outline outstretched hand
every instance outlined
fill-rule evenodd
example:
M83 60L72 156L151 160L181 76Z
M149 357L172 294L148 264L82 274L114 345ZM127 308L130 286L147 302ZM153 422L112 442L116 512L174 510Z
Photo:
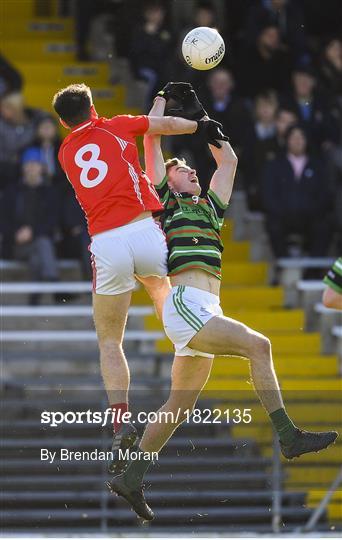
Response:
M199 120L206 116L207 114L190 83L178 82L170 82L157 94L166 100L165 114L171 116L180 117L191 120Z
M168 82L161 91L158 92L157 96L162 96L167 102L171 98L181 100L192 90L192 86L190 83L182 82Z
M223 127L222 124L213 120L209 119L210 120L201 120L197 122L198 126L195 133L202 135L205 137L207 143L212 145L217 148L221 148L222 146L218 141L228 141L229 139L222 131Z

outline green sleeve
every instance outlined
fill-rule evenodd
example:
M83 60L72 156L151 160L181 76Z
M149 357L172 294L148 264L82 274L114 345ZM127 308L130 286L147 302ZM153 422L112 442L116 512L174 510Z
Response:
M209 189L207 193L207 198L209 202L214 209L216 213L220 228L222 227L224 219L224 213L228 206L228 203L223 203L215 192L210 189Z
M158 184L154 186L163 204L167 201L169 194L169 188L167 182L168 178L169 177L165 176L162 181Z
M342 294L342 256L335 261L335 262L332 267L328 272L323 281L326 284L335 291L340 294Z

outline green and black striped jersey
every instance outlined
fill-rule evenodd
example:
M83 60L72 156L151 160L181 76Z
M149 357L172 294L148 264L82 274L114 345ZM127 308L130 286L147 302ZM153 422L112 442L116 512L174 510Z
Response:
M220 236L220 232L224 219L224 212L229 204L223 204L215 193L209 189L206 198L202 198L185 193L175 193L170 190L167 183L167 176L161 183L155 187L164 206L165 210L161 217L161 224L166 237L169 251L168 260L168 267L169 275L174 275L189 269L201 269L221 279L221 258L223 250L223 246Z
M328 272L324 279L324 283L325 283L331 288L340 294L342 294L342 257L339 257L334 263L332 267Z

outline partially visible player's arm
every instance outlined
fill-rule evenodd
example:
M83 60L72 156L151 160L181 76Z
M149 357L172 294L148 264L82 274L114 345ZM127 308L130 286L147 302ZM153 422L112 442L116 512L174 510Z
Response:
M154 185L158 185L166 175L166 171L164 163L164 159L161 147L161 139L160 135L149 135L147 131L144 137L144 152L146 173ZM159 117L163 118L166 102L162 97L157 97L154 102L148 116Z
M342 294L339 293L334 290L328 286L324 291L322 300L325 307L329 307L327 308L342 310Z
M210 188L219 198L222 203L227 204L231 197L238 159L233 149L227 141L220 141L221 148L217 148L212 145L208 145L217 164L217 168L210 182Z
M161 117L149 115L149 127L145 134L150 135L174 135L191 134L195 133L198 127L197 121L189 120L181 118L170 116L163 116ZM164 98L156 98L155 103L159 102L159 100Z

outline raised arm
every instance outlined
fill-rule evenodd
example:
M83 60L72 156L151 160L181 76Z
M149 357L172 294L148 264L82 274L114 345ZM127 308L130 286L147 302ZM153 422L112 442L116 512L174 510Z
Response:
M220 141L221 147L219 148L209 144L209 147L217 165L217 169L212 177L210 184L210 189L218 196L222 203L227 204L230 199L232 191L238 160L234 151L228 141Z
M144 146L145 166L147 175L153 183L154 185L158 185L162 181L166 174L163 154L161 148L161 139L160 135L153 135L146 133L143 142ZM154 102L149 114L155 118L161 119L163 118L166 102L165 98L157 97Z
M148 135L174 135L191 134L195 133L198 127L197 121L189 120L182 118L175 117L171 116L167 116L163 117L153 116L149 114L149 127L146 133ZM161 99L165 102L163 98L158 97L157 100Z

